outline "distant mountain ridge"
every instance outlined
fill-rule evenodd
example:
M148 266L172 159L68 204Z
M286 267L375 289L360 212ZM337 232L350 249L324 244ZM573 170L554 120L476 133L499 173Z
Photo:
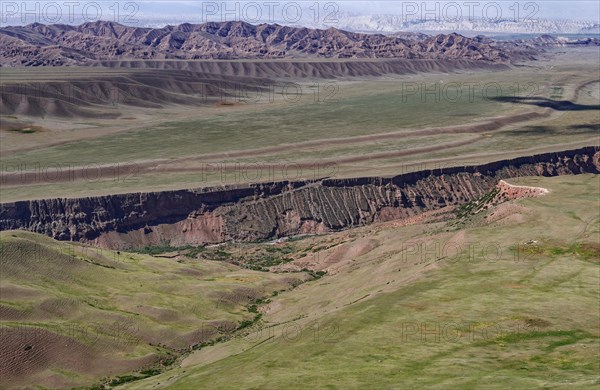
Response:
M418 12L412 15L406 15L390 13L368 14L339 10L331 13L331 7L327 7L328 11L315 15L314 4L301 4L302 11L297 19L291 20L283 16L281 12L269 13L265 4L259 4L262 18L250 20L243 18L251 16L241 12L237 12L238 19L255 24L272 23L294 27L302 26L314 29L327 29L331 27L346 31L368 33L427 32L456 32L470 35L485 34L591 34L596 35L600 34L600 20L598 15L590 14L583 14L581 19L565 18L554 19L541 16L537 13L531 13L531 8L523 9L518 14L506 4L498 18L483 17L481 12L470 13L464 3L460 4L461 15L457 17L441 10L433 14ZM191 5L184 10L175 8L158 11L147 3L132 19L123 15L113 21L138 27L161 28L167 25L177 25L185 22L196 21L200 23L213 22L227 22L233 20L223 9L213 14L207 14L202 11L202 4ZM11 15L7 13L3 16L0 27L47 21L51 19L38 16ZM77 24L93 21L74 12L68 23ZM54 19L57 24L67 19L58 15ZM111 14L111 9L105 6L105 15ZM522 3L523 8L529 3Z
M0 66L43 66L80 65L99 60L158 59L266 59L291 58L395 58L418 59L464 59L507 63L516 59L533 59L536 52L533 47L501 44L480 37L470 38L457 34L387 36L380 34L361 34L331 28L324 30L268 24L253 25L243 22L211 22L203 24L183 24L158 28L130 27L113 22L100 21L84 23L78 26L60 24L50 25L35 23L24 26L11 26L0 29Z
M596 21L589 21L565 19L555 20L540 18L517 20L509 18L504 18L497 20L464 17L454 20L442 18L438 20L428 19L409 18L399 15L378 14L374 15L360 15L345 13L339 13L336 27L351 31L371 33L393 33L401 31L406 32L445 32L450 31L464 33L470 32L484 34L600 34L600 24Z

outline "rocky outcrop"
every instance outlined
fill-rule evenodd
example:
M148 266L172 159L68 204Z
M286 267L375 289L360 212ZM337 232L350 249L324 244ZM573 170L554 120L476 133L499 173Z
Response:
M549 190L545 188L538 187L524 186L513 185L501 179L496 188L497 188L498 192L495 197L492 201L492 203L498 203L502 201L536 197L542 196L548 194Z
M0 204L0 230L23 229L45 234L58 239L88 242L111 248L119 248L162 243L169 243L173 245L215 243L233 240L240 241L267 239L306 233L317 233L363 225L375 222L409 217L423 212L466 203L479 198L494 188L500 180L520 176L551 176L590 173L600 174L600 147L587 147L581 149L524 157L481 165L421 171L387 178L326 179L321 181L267 183L230 187L117 195L74 199L55 199L24 201Z

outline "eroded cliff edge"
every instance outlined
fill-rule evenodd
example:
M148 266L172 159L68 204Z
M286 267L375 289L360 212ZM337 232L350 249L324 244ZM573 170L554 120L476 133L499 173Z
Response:
M572 150L499 161L482 165L420 171L387 178L326 179L317 181L260 183L241 186L116 195L73 199L55 199L24 201L0 204L0 230L21 229L42 233L57 239L87 242L114 249L165 243L173 245L213 243L267 239L306 233L317 233L412 216L423 212L465 203L479 198L491 190L499 180L521 176L551 176L600 172L600 146Z

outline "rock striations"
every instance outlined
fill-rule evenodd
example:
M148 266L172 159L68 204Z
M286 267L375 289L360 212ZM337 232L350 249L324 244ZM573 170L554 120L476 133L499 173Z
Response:
M411 217L423 212L466 203L479 198L492 190L500 180L520 176L550 176L589 173L600 174L600 147L587 147L582 149L551 153L500 161L482 165L422 171L384 178L325 179L317 181L264 183L232 187L116 195L75 199L57 199L22 201L0 205L0 230L23 229L45 234L57 239L87 242L109 248L121 248L168 243L172 245L199 244L269 239L300 234L327 232L377 222Z

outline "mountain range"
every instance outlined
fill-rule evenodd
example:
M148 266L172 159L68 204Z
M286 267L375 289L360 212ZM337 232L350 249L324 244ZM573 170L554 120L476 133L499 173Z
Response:
M565 19L556 20L537 18L518 20L503 18L497 20L482 18L460 18L452 20L441 18L437 20L429 19L408 18L400 15L379 14L373 15L363 15L344 13L340 13L337 20L336 27L350 31L372 33L376 32L383 33L394 33L399 31L410 32L452 32L484 34L573 34L600 35L600 24L596 21L589 21ZM313 27L323 27L317 24Z
M79 65L92 61L118 59L249 59L310 58L395 58L418 59L462 59L501 62L510 62L518 51L518 57L532 58L534 54L530 47L520 48L499 44L481 37L470 38L457 34L440 34L432 36L413 34L395 36L356 33L330 28L326 30L290 27L276 24L253 25L243 22L211 22L203 24L183 24L158 28L131 27L112 22L101 21L85 23L77 26L60 24L50 25L35 23L24 26L11 26L0 29L0 63L4 66Z
M325 30L269 24L252 25L241 21L197 24L187 23L159 28L128 26L108 21L96 21L75 26L63 24L46 25L38 23L0 28L0 66L44 66L85 65L99 61L122 60L158 60L239 59L328 58L333 59L356 58L368 59L389 58L441 60L454 59L503 63L535 59L544 47L574 45L600 45L600 39L590 38L575 40L546 36L526 40L498 41L483 36L467 37L456 33L427 35L421 33L405 32L385 35L352 32L331 28Z

